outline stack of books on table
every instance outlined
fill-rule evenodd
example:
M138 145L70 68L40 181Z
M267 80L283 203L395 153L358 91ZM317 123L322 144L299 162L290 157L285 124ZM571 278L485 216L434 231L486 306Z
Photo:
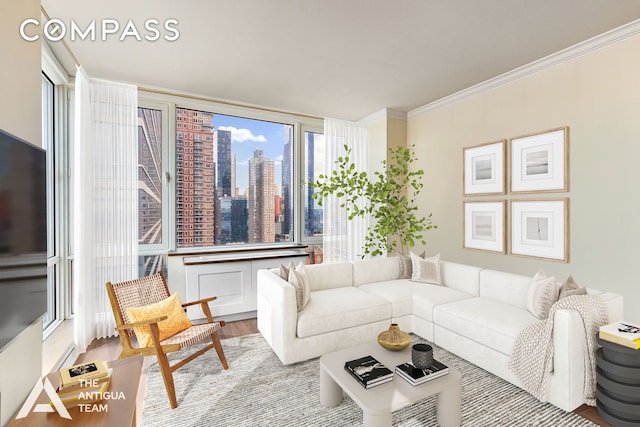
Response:
M371 356L367 356L365 357L346 362L344 367L346 371L350 373L361 385L367 389L391 381L393 378L393 372L373 357Z
M634 349L640 349L640 326L629 322L617 322L602 326L599 328L599 339L611 342Z
M80 405L94 403L102 400L110 385L112 370L108 368L106 362L98 360L84 363L65 368L59 370L61 381L57 393L58 397L67 408L74 407Z
M447 374L449 370L447 366L436 360L426 369L420 369L415 367L410 363L405 363L397 366L395 372L401 377L411 384L415 386L429 381Z

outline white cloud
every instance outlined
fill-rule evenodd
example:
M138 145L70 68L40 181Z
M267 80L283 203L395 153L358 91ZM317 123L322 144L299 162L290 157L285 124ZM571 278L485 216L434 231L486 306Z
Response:
M283 155L279 155L276 159L276 161L282 162L284 158L284 156Z
M229 131L231 132L232 142L242 142L246 141L259 142L267 142L266 138L262 135L255 135L248 129L244 128L240 129L230 126L222 126L217 129Z

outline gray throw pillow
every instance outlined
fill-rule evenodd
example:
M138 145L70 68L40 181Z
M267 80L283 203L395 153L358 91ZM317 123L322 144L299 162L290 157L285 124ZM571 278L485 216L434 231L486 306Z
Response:
M402 279L411 279L413 271L412 266L412 261L411 257L400 253L398 253L399 269L400 273L399 278ZM421 258L425 258L425 251L418 256Z
M588 290L584 287L580 287L575 281L571 275L566 280L561 286L559 292L559 299L561 299L573 295L586 295Z

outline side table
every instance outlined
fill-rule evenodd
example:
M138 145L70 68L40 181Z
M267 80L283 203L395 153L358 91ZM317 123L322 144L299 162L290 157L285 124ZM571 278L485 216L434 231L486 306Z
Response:
M108 366L113 369L109 392L120 395L122 392L123 399L108 399L97 403L104 405L95 412L82 411L80 407L68 408L71 419L62 418L56 411L48 413L31 411L26 417L19 419L13 419L7 427L37 427L41 426L52 427L61 426L126 427L130 426L135 427L136 423L136 404L138 388L143 361L142 355L108 362ZM46 376L54 388L58 388L60 381L60 376L56 371ZM35 404L48 404L50 400L46 392L42 391Z
M597 380L596 399L597 412L603 420L618 427L636 426L640 425L640 351L601 339L597 336L597 341L602 347L596 351L596 374Z

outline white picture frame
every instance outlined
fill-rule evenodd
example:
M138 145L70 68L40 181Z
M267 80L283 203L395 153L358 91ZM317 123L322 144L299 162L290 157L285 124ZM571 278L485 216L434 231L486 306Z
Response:
M569 198L553 200L510 200L510 213L511 235L510 254L519 256L564 262L569 262L569 223L568 218Z
M505 194L506 190L505 179L506 140L487 143L476 146L468 147L463 148L463 192L464 196L477 195Z
M568 191L569 163L569 127L562 127L538 133L518 137L510 139L510 193L551 192L563 192Z
M506 254L505 219L506 215L505 206L506 202L504 201L465 201L463 204L463 228L464 232L463 241L463 248L468 249L473 249Z

